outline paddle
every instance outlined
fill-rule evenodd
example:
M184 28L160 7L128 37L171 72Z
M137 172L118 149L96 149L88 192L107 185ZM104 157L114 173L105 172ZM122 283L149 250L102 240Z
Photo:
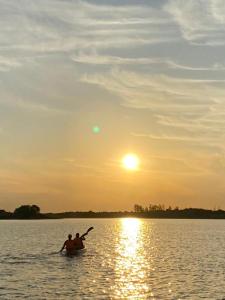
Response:
M94 229L94 227L90 227L89 229L88 227L87 233Z
M81 238L87 235L90 231L94 229L94 227L91 227L87 229L89 230L85 231L87 232L83 234L80 238Z

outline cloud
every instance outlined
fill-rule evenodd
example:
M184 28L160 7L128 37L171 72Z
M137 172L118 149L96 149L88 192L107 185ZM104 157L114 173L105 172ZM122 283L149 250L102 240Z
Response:
M211 66L195 66L180 64L174 61L170 60L166 60L165 63L166 64L167 64L169 68L181 70L194 71L224 71L225 69L225 65L221 63L215 63Z
M102 66L108 69L116 69L117 66L121 70L134 70L135 73L138 70L144 74L152 74L161 72L165 74L166 73L172 78L174 78L174 74L177 74L177 78L184 82L192 82L197 84L200 83L204 83L205 85L213 83L224 83L223 73L225 70L225 64L218 61L210 64L208 63L203 63L199 65L196 65L196 62L188 64L178 62L168 57L157 57L153 56L145 57L137 56L137 52L134 56L102 54L95 50L91 50L87 51L79 51L71 56L71 59L76 63L80 64L84 64L86 68L93 66L93 70L90 72L93 76L93 71L97 70L102 71ZM203 76L204 79L199 78L199 75Z
M50 0L37 2L32 0L28 2L23 0L19 3L12 1L1 0L0 24L1 28L0 38L1 42L0 50L9 51L48 53L69 51L91 47L102 48L134 47L150 43L157 43L166 42L174 39L174 30L168 24L170 20L167 14L159 9L155 9L149 6L129 5L122 5L112 6L104 4L93 4L83 1L52 1Z
M224 87L225 83L223 79L219 80L211 79L204 80L200 79L184 79L158 74L160 75L151 75L128 71L123 71L117 68L113 68L111 72L107 73L86 74L81 78L81 82L85 82L98 85L120 96L123 101L123 105L139 109L145 109L167 111L174 110L172 112L189 109L193 111L208 109L208 110L215 105L219 104L223 105L223 99L225 95Z
M19 67L23 64L18 60L14 58L5 56L0 56L0 71L9 71L11 69Z
M20 108L25 109L31 112L34 111L39 111L43 113L54 114L58 114L62 115L65 114L69 114L69 112L61 109L57 109L43 104L37 103L30 101L25 101L22 99L17 99L17 101L16 102L14 98L13 102L13 106L16 106Z
M9 107L17 108L31 112L38 112L51 115L69 115L70 113L71 112L62 109L58 109L53 107L48 106L47 104L43 104L36 101L30 100L32 99L26 100L18 96L16 97L12 95L6 95L0 99L0 104ZM0 132L1 134L1 130Z
M164 140L182 142L191 142L200 143L204 142L208 143L209 141L209 139L207 138L202 138L190 136L186 136L182 135L183 136L175 135L167 135L163 134L159 135L150 134L136 133L132 133L133 136L138 137L146 137L155 140Z
M100 65L139 65L154 64L158 64L163 62L161 58L150 58L146 57L144 58L140 57L134 58L124 57L105 55L100 55L96 53L84 54L86 53L81 52L77 55L73 55L71 59L75 62L87 64Z
M128 71L122 71L115 67L111 72L91 74L86 74L81 80L84 82L97 85L117 95L121 100L121 105L125 107L143 111L147 109L149 112L149 118L156 123L154 127L151 131L146 130L136 131L134 136L139 136L146 137L157 140L178 141L192 145L198 145L201 147L212 148L220 150L225 148L220 138L225 138L224 131L225 127L224 116L225 102L224 104L225 90L225 80L211 80L178 78L157 74L152 75Z
M165 6L165 11L169 12L179 27L181 32L184 39L192 43L197 44L214 46L223 45L225 44L225 20L224 15L225 11L224 6L224 1L218 0L191 0L187 1L183 0L170 0Z
M221 63L216 63L216 62L212 65L198 66L183 64L177 62L165 57L127 57L107 55L100 54L93 50L91 51L80 51L76 54L72 54L71 58L74 62L79 63L93 65L107 65L111 66L124 65L136 66L157 65L169 70L171 69L176 70L191 71L195 72L196 71L207 71L218 72L225 71L225 64Z

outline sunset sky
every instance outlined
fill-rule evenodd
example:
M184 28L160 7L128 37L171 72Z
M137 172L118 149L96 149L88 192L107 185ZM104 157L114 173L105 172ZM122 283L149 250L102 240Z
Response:
M225 6L223 0L72 0L0 0L0 194L0 209L12 210L20 204L37 204L45 211L94 210L132 210L135 203L146 205L154 203L183 207L225 208ZM121 163L126 153L135 153L140 161L138 170L127 170Z

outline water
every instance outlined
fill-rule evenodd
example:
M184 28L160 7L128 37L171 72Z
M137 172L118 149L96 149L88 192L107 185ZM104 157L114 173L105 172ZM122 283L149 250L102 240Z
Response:
M0 299L64 299L188 299L225 299L225 220L211 220L119 219L68 219L66 220L10 221L0 221L0 241L1 245L0 268ZM86 240L86 252L73 258L66 257L57 253L65 239L68 233L85 232L90 225L95 227Z

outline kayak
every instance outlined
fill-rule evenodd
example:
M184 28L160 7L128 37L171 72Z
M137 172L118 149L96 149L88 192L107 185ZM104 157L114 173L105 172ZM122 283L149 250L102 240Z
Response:
M62 252L62 255L65 256L77 256L82 255L85 251L86 253L86 248L81 248L83 249L75 249L71 252L69 253L68 254L66 250Z

